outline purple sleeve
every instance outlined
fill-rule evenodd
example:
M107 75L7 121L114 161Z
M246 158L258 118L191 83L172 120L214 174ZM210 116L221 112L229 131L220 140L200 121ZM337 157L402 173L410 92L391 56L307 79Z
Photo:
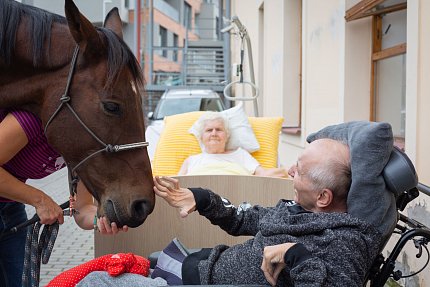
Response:
M43 132L40 119L38 117L31 113L26 111L20 110L13 110L9 112L17 119L17 120L23 129L27 136L29 142L41 135Z

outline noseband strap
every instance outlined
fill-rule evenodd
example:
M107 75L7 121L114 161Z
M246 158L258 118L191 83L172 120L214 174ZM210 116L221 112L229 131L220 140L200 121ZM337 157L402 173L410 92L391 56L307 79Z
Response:
M76 186L79 179L75 174L75 172L81 165L94 156L103 152L112 153L134 149L146 147L150 144L147 142L138 142L126 144L118 145L107 144L96 135L81 119L69 103L70 100L69 91L75 68L79 52L79 47L80 46L76 45L73 55L67 80L67 82L64 94L61 96L59 105L49 119L44 129L44 133L46 134L48 127L59 112L65 105L75 118L88 133L98 142L104 147L92 153L82 160L75 166L71 168L66 162L68 168L69 178L69 185L70 195L74 196L76 192Z

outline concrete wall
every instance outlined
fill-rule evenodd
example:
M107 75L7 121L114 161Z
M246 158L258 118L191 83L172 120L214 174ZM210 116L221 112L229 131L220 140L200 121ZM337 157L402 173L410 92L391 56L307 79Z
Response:
M428 125L430 121L430 115L429 111L430 105L430 82L428 76L430 72L430 57L427 51L430 49L430 20L428 16L430 12L430 2L425 0L417 0L413 1L408 1L407 27L407 43L406 94L406 150L408 155L412 157L419 176L419 181L430 186L430 135ZM430 199L419 198L409 205L410 207L405 210L405 214L411 216L430 227ZM413 271L421 268L426 259L424 254L422 259L416 259L415 256L418 250L409 245L409 248L399 256L402 260L402 268ZM430 286L430 273L427 265L426 271L420 273L420 276L411 278L405 281L405 286Z
M370 66L372 38L370 17L346 23L344 18L346 10L356 4L359 0L302 0L302 55L300 59L302 64L301 128L298 134L282 134L280 148L280 164L284 166L291 165L306 145L305 139L308 134L328 125L353 120L368 120L370 116ZM251 39L256 81L261 90L261 97L259 101L260 116L285 116L285 108L289 102L289 97L295 93L293 85L286 83L291 77L292 61L287 59L292 55L288 28L291 7L300 0L234 0L232 4L232 15L237 15L248 30ZM430 186L430 134L427 129L430 118L430 82L428 77L430 70L430 20L427 16L430 12L430 2L426 0L409 0L407 11L407 30L406 79L404 87L396 86L406 90L406 109L405 138L406 152L414 163L421 182ZM430 226L430 200L424 196L411 203L405 213ZM415 259L416 249L412 247L399 257L399 267L405 271L417 271L422 267L423 259ZM430 272L421 272L420 276L415 276L402 283L408 286L430 286ZM232 36L232 63L239 61L239 40ZM248 114L252 115L252 105L246 105ZM389 243L389 248L393 248L393 243Z
M356 97L352 96L348 101L344 98L346 77L350 78L355 77L355 72L348 76L345 72L345 61L356 61L358 65L364 56L354 54L354 44L349 45L346 51L345 32L346 27L344 19L345 1L324 1L311 0L303 2L302 25L302 95L301 122L301 133L297 135L281 135L280 164L289 165L295 161L298 153L304 148L306 135L329 124L345 121L345 106L354 107L354 117L367 117L367 109L357 110L356 103ZM286 60L291 50L287 48L289 42L288 35L288 19L285 14L298 12L287 10L297 0L245 1L239 0L232 3L232 15L237 15L250 33L257 86L264 87L260 91L259 107L263 116L284 116L284 108L288 103L288 98L291 93L291 85L286 84L287 75L291 68L291 61ZM239 41L233 37L232 60L238 62ZM363 82L368 86L369 81L363 76ZM252 107L248 105L249 114L252 114ZM368 74L369 69L359 67ZM357 94L361 89L351 89ZM367 42L370 46L370 39L366 39Z

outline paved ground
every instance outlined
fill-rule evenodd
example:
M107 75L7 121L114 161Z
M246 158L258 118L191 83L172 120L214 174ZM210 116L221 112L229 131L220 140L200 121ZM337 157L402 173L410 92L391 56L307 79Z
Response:
M48 264L41 266L41 279L40 286L44 286L53 278L60 273L75 266L88 261L94 258L94 235L93 231L84 231L77 226L72 218L66 217L64 224L60 226L59 233L52 253ZM40 180L34 180L27 182L47 192L56 202L60 204L66 201L69 195L67 177L67 170L63 169L48 177ZM33 207L27 205L27 212L30 218L35 212Z

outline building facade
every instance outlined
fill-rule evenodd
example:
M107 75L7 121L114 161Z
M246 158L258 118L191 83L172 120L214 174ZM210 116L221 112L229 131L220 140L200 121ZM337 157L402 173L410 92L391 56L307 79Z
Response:
M237 15L250 34L253 51L256 83L260 90L259 107L263 116L283 116L285 120L280 143L280 165L287 166L293 164L300 152L306 147L306 136L328 125L355 120L374 120L391 122L397 145L404 149L415 165L421 183L430 185L430 134L426 123L430 122L430 96L430 82L428 78L430 67L430 56L427 52L430 47L430 2L425 0L391 1L364 0L368 4L376 4L361 18L348 17L353 7L361 0L259 0L255 1L232 0L232 15ZM422 196L411 203L405 212L430 227L430 201ZM426 261L416 258L417 249L412 246L399 257L399 266L408 274L421 268ZM405 286L430 286L430 273L425 271L404 281ZM238 47L232 44L232 62L239 61ZM376 10L396 6L393 11L374 16ZM248 110L252 115L252 105Z

